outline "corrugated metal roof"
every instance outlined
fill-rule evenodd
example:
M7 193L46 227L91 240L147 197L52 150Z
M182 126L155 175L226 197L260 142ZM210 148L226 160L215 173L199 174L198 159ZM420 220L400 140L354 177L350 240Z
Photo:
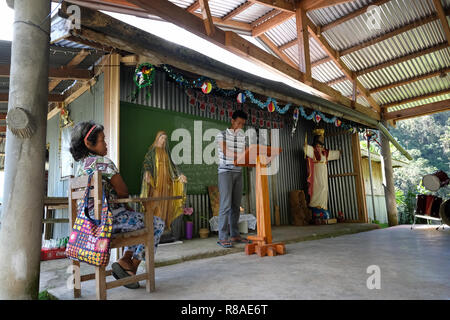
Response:
M262 5L258 4L254 4L239 14L232 18L232 20L248 23L255 21L266 14L272 10L272 9Z
M366 42L392 31L437 14L432 0L390 0L378 6L377 11L365 12L334 27L321 33L332 48L338 52ZM437 17L433 21L341 57L342 61L350 70L359 71L441 44L445 44L447 40L440 21ZM430 73L450 66L450 48L446 48L360 76L358 79L365 88L369 89ZM379 92L373 95L378 104L382 104L409 98L449 87L449 80L436 77L397 88ZM310 11L306 14L316 26L325 26L362 8L366 8L376 0L356 0L351 2ZM281 46L297 38L297 34L295 16L269 30L265 34L276 46ZM268 12L278 15L279 11L261 4L254 4L231 19L253 26L262 17L269 18ZM325 82L342 78L343 72L330 60L313 68L312 75L317 80ZM210 0L209 4L212 16L222 18L247 1L245 0ZM328 57L316 40L310 39L311 62L315 62ZM352 86L349 80L332 85L345 96L351 95ZM299 61L297 44L283 51L296 65ZM196 0L169 0L185 10ZM450 0L442 0L445 9L450 9ZM361 104L368 105L365 98L360 97ZM103 3L108 0L94 0Z

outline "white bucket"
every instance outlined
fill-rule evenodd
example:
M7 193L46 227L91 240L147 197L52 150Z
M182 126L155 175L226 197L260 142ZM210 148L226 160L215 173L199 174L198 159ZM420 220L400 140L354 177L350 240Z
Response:
M239 232L242 233L247 234L248 232L248 221L241 221L241 223L240 221L238 225L239 229Z

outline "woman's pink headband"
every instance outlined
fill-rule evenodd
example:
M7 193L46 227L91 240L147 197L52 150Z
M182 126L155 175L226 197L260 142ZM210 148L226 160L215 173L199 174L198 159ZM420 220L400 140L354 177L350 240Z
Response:
M84 139L85 144L87 144L87 139L91 133L97 126L96 125L92 125L94 126L89 130Z

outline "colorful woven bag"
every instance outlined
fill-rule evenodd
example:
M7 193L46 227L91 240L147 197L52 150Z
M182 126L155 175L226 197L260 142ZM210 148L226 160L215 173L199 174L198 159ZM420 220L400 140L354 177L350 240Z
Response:
M66 250L66 256L70 259L90 264L96 266L104 266L108 265L110 257L110 248L112 225L112 214L109 208L105 193L103 192L101 220L92 219L89 215L88 208L89 196L92 174L88 179L88 185L83 199L81 204L78 208L78 213L70 235Z

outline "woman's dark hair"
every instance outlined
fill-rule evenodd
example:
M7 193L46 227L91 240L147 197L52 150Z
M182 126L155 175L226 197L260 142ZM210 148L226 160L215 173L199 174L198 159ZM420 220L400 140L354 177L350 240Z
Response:
M90 152L88 148L85 146L84 139L87 134L92 128L95 124L96 126L88 136L87 141L91 142L95 146L100 132L103 132L104 128L102 125L97 124L93 121L84 121L86 122L81 122L75 125L71 132L71 136L70 151L75 161L79 161L83 159L88 156Z
M243 119L246 120L247 120L247 113L241 110L238 110L234 111L234 112L232 116L232 120L233 118L234 120L238 118L238 117Z

